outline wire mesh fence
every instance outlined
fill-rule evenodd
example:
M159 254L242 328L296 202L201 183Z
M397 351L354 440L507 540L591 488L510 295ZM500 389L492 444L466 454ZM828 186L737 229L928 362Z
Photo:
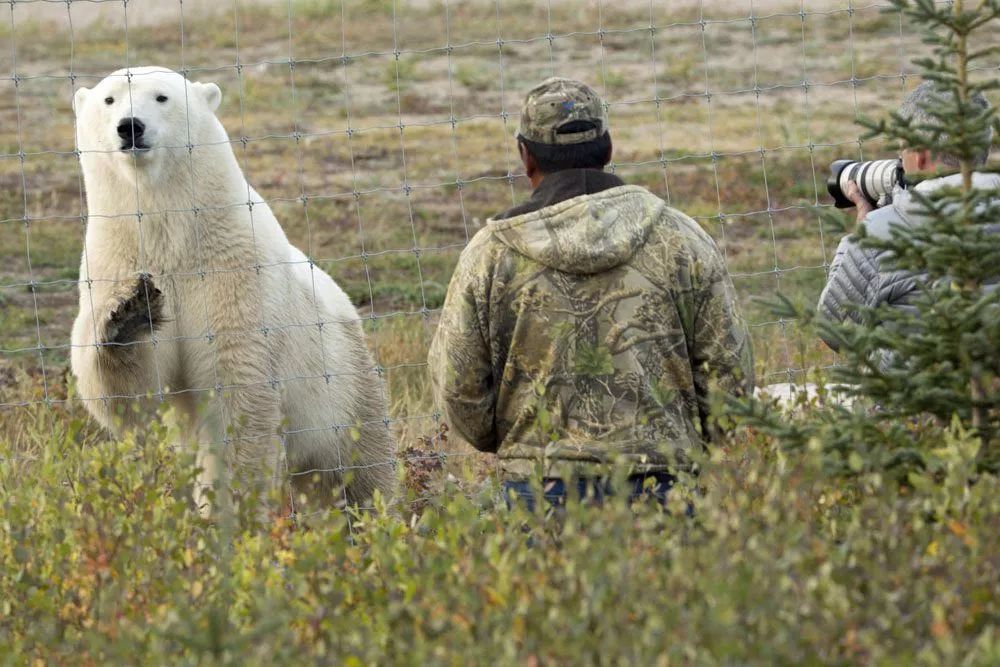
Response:
M890 147L863 140L854 119L892 109L913 84L910 59L927 51L901 17L879 2L766 0L745 2L621 0L285 0L225 3L137 0L7 0L0 36L0 416L8 425L4 458L31 458L13 424L32 410L58 411L67 420L83 399L67 387L72 323L76 312L88 209L72 108L74 91L93 86L114 70L160 64L194 81L218 83L224 94L217 114L251 191L234 208L267 203L293 245L304 251L303 267L329 272L357 307L374 363L363 378L386 404L376 423L391 431L403 454L418 464L470 454L442 436L439 407L430 398L426 353L457 256L486 220L529 194L513 136L522 95L535 83L552 74L583 79L603 94L616 150L610 168L627 182L645 186L697 220L722 248L752 329L762 381L800 380L808 370L833 364L833 356L790 321L772 318L753 298L783 292L799 303L816 301L838 237L825 229L815 207L825 206L826 167L835 157L870 158L890 153ZM251 339L261 330L328 326L318 309L311 323L282 321L278 311L237 334ZM192 194L186 206L144 212L137 193L134 219L167 213L181 220L203 208ZM351 432L359 423L332 421L321 426L285 423L283 438L320 428ZM270 364L265 380L275 386L305 379ZM155 282L233 269L193 265ZM157 377L151 393L164 398L183 393ZM336 366L324 360L320 380L338 383ZM221 390L220 380L183 391ZM257 263L239 268L260 275ZM365 467L341 462L339 470Z

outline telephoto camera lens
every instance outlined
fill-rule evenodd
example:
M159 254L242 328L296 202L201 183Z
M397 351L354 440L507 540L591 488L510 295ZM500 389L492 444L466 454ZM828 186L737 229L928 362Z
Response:
M849 208L855 205L846 195L847 186L852 181L856 183L867 201L874 206L880 206L880 201L884 204L883 198L892 193L897 184L904 184L904 173L900 159L888 159L862 162L843 159L834 161L830 166L831 174L827 182L827 190L834 199L836 208Z

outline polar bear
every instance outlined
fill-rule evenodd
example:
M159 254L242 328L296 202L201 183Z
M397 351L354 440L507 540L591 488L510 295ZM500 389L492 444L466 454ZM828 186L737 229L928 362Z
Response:
M180 417L183 436L198 444L205 485L216 483L222 471L255 484L276 485L289 472L296 491L338 500L331 490L343 487L348 503L364 503L377 488L388 497L395 482L394 444L387 425L383 384L366 347L358 314L341 287L289 242L266 202L246 183L225 130L214 114L222 97L217 84L191 82L179 73L161 67L135 67L116 71L93 87L76 90L73 103L88 215L80 273L79 312L72 330L71 363L81 397L95 418L115 435L142 425L165 399Z

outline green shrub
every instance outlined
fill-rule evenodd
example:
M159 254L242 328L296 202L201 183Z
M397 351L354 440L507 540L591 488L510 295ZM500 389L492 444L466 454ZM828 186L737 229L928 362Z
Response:
M194 459L168 445L167 433L147 441L82 445L71 428L29 464L13 464L6 442L0 450L0 658L7 663L84 664L264 664L333 661L346 664L609 663L650 664L811 664L816 663L995 664L1000 655L996 582L1000 576L1000 497L996 477L986 475L970 486L972 438L954 428L939 449L936 474L917 475L902 489L878 473L861 474L848 483L824 473L821 452L808 450L789 454L767 441L740 442L705 462L699 492L676 488L669 513L612 504L600 509L572 506L561 523L498 507L494 488L470 494L453 485L417 515L383 511L353 518L341 512L309 517L305 526L279 519L261 526L248 516L231 525L214 525L201 519L190 501ZM693 519L683 512L688 499L694 508Z

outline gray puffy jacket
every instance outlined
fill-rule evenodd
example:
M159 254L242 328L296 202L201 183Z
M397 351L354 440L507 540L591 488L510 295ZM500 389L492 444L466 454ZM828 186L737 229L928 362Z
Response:
M919 273L883 268L889 253L861 247L848 236L841 240L830 268L827 283L820 297L818 309L820 315L831 320L843 321L849 318L857 321L858 316L847 307L851 304L873 307L883 304L904 307L924 277ZM923 224L924 220L916 210L918 206L908 191L899 190L894 195L893 203L868 214L863 223L869 236L889 239L891 227L899 225L912 228ZM961 175L956 175L923 181L913 188L918 192L927 193L944 186L961 186ZM1000 189L1000 174L973 173L973 187L981 189ZM1000 222L987 226L990 233L1000 233ZM827 340L827 344L836 349L835 342Z

